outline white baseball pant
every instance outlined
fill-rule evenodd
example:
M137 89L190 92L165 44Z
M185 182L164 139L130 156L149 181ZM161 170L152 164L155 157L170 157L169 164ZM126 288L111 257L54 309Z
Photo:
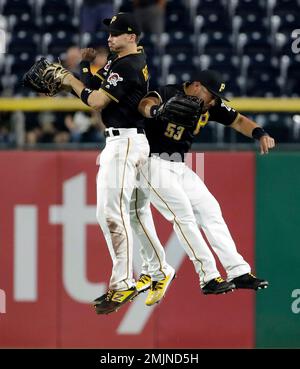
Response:
M100 156L100 166L97 177L97 219L104 234L113 263L112 274L110 279L109 288L115 290L126 290L136 285L133 276L132 246L133 242L129 211L130 211L130 202L134 188L137 186L137 174L142 165L146 163L149 153L149 145L145 134L138 134L136 129L119 129L120 135L106 138L106 145Z
M173 269L166 261L164 249L157 235L150 206L150 190L148 185L144 186L138 187L133 191L130 208L131 225L134 232L140 243L140 252L143 263L141 273L146 274L151 276L152 281L158 281L166 277ZM146 183L141 180L142 185Z
M168 220L173 222L174 230L189 257L194 264L197 273L199 274L201 288L212 279L220 275L217 269L214 257L203 237L199 229L199 225L203 230L211 246L218 256L222 264L226 271L228 280L230 280L240 275L250 272L250 266L237 251L235 244L231 236L227 226L222 216L221 210L217 201L209 191L203 182L185 163L177 162L172 162L153 156L148 161L141 171L142 176L147 183L150 189L150 196L151 202L162 215ZM149 242L142 242L143 254L147 256L147 251L150 247ZM147 214L147 209L142 211Z

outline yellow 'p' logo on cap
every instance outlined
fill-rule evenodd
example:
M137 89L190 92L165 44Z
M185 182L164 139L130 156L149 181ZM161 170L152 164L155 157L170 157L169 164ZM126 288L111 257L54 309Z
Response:
M220 92L224 90L225 89L225 85L223 82L220 86L219 91Z
M128 31L132 31L132 28L128 27Z
M111 20L110 24L114 22L117 18L116 16L113 16Z

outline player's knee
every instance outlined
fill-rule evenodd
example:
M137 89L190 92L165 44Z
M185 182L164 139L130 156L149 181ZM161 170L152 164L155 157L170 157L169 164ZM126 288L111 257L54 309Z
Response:
M223 225L225 223L225 219L224 221L222 214L220 207L217 207L217 208L205 215L205 217L203 217L201 222L201 226L205 227L207 226L211 226L215 225L215 226L219 225Z
M106 226L108 222L111 222L118 223L118 215L114 216L114 212L106 207L105 210L101 209L97 209L96 216L97 220L101 227L104 223Z
M178 224L183 224L181 225L188 224L197 224L197 222L195 216L192 214L186 214L184 215L176 216L174 219L173 223Z
M208 210L207 213L206 217L209 219L216 219L216 220L222 217L222 213L221 208L218 202L215 200L211 205Z
M209 219L220 218L218 217L222 216L222 212L219 204L217 200L212 196L211 196L208 201L205 202L195 206L198 210L198 214L199 213L202 220L205 221Z

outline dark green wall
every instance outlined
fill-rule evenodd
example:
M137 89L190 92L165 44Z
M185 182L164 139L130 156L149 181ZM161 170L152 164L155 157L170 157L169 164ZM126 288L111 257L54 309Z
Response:
M300 289L300 152L294 153L273 153L266 156L257 155L256 190L256 270L258 275L269 280L270 284L269 289L257 292L256 305L256 347L300 347L300 313L293 313L292 304L295 299L292 295L293 290ZM294 303L300 310L300 301Z

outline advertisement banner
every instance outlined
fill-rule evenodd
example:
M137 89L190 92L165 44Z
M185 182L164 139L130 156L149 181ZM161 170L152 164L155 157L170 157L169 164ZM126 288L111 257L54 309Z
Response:
M124 306L116 313L108 315L96 315L90 302L107 291L112 266L110 256L96 217L96 196L97 152L0 152L1 173L0 192L0 292L3 291L0 309L0 347L23 347L160 348L249 348L254 346L254 292L238 290L226 295L206 296L201 293L198 276L173 231L172 226L157 211L153 211L157 232L165 248L168 262L175 267L177 276L161 303L151 307L145 306L146 292ZM204 154L205 183L220 204L224 218L242 256L253 266L254 258L254 153L218 153ZM139 277L141 266L137 241L134 247L134 276ZM219 272L226 278L225 272L218 261ZM193 162L195 166L197 153L193 153Z

